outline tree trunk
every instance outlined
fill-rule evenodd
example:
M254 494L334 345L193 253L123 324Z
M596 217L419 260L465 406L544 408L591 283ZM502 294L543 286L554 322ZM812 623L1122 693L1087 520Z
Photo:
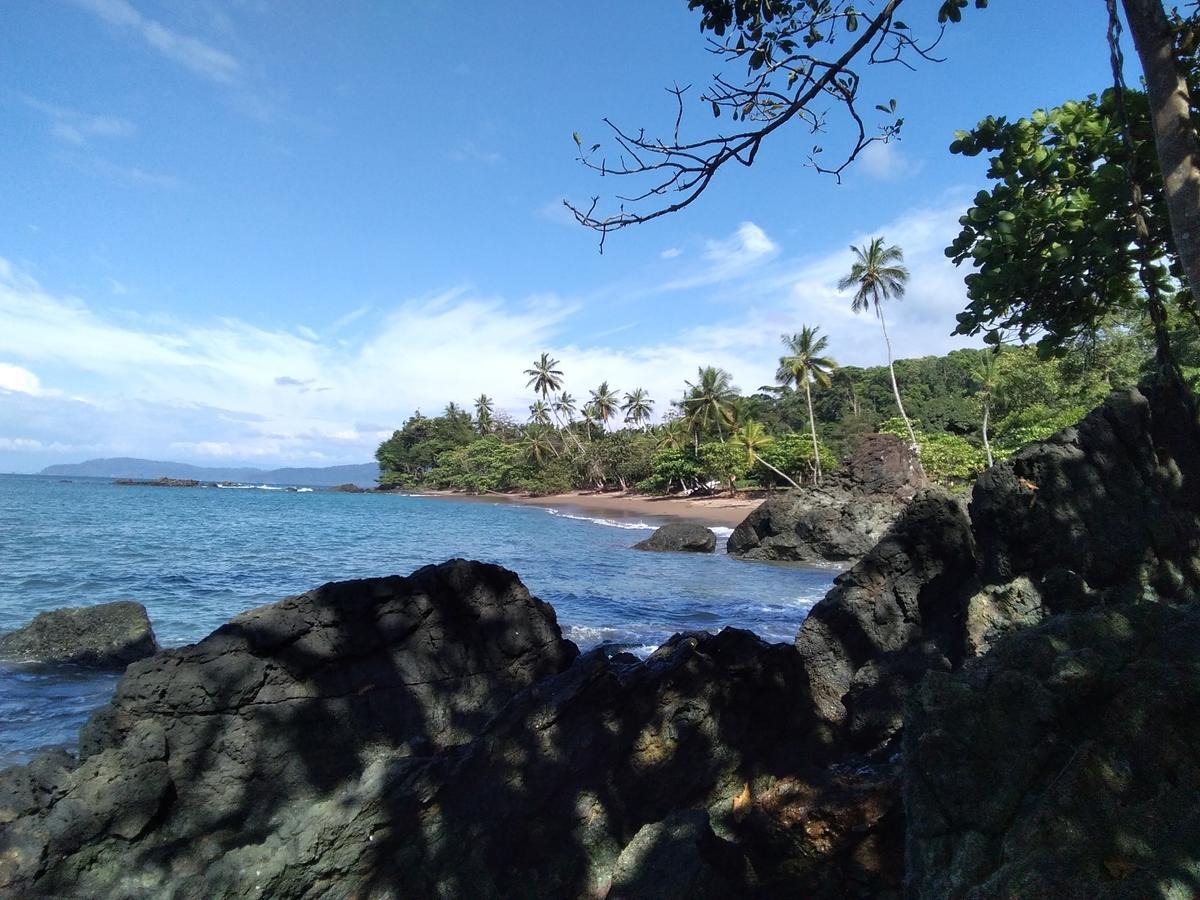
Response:
M761 464L777 475L795 488L799 489L800 485L780 470L756 455L755 456L755 461Z
M815 421L811 398L810 385L807 378L804 383L814 454L814 463L815 479L817 484L821 483L822 477L817 436L815 426Z
M1191 119L1189 90L1185 74L1175 55L1174 35L1161 0L1122 0L1131 35L1145 75L1157 153L1164 182L1167 209L1178 256L1192 290L1200 290L1200 145Z
M916 456L918 467L920 467L920 448L915 437L915 433L903 406L894 370L891 345L882 308L877 301L876 309L884 335L890 375L897 406L910 438L910 446Z
M986 454L988 468L992 467L994 463L993 454L990 445L988 431L988 427L990 411L990 400L985 398L984 405L984 411L982 427L982 436Z

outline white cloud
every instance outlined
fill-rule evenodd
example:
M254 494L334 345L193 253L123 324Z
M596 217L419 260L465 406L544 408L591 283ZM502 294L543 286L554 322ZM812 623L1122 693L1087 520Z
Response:
M45 102L28 94L16 93L16 97L28 107L44 116L50 123L51 134L58 139L76 146L82 146L92 138L119 138L132 136L136 131L136 126L128 120L117 116L90 114Z
M523 419L531 399L523 372L543 350L561 360L569 391L580 400L603 379L623 391L645 387L662 415L700 365L721 365L748 392L773 379L781 334L814 324L830 337L830 353L843 364L876 365L885 362L881 333L873 315L854 315L835 283L850 267L849 243L862 244L876 233L903 247L912 276L906 300L888 307L888 323L898 357L942 353L969 343L948 335L965 302L962 275L941 252L956 233L963 203L958 199L908 214L819 255L792 257L750 222L708 248L709 265L738 267L740 274L706 285L694 295L724 300L684 328L624 328L626 321L572 340L583 303L549 294L508 301L465 286L376 308L371 328L336 336L336 327L315 322L317 338L299 336L294 323L267 330L231 318L197 323L162 316L136 319L47 290L0 258L0 386L0 435L40 441L57 460L85 441L91 455L179 456L315 464L369 460L378 441L418 408L436 413L450 400L466 405L481 392L490 394L499 408ZM53 389L43 387L34 372L54 373ZM371 310L361 306L341 319L360 318Z
M705 265L693 274L672 280L661 286L660 290L673 291L692 289L720 283L744 276L779 253L779 247L759 225L745 220L732 235L722 240L710 240L706 242L704 254Z
M450 160L459 163L479 163L491 166L503 161L503 155L497 151L484 149L478 146L474 141L466 140L460 141L448 155Z
M40 380L33 372L15 365L0 362L0 391L14 392L32 395L38 395L41 391Z
M660 252L659 257L664 260L668 260L677 258L683 253L682 249L675 247L671 247Z
M856 162L861 171L869 177L881 181L894 181L917 174L922 166L903 154L895 142L876 141L870 144L860 153Z
M234 57L195 38L177 33L153 19L144 16L126 0L75 0L75 2L115 27L133 32L158 53L197 74L215 82L228 83L234 81L240 73L241 66Z

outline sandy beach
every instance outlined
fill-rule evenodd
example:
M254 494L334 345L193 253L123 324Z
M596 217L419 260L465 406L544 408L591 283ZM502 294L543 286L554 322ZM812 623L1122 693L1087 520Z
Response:
M701 497L693 499L678 497L654 497L623 492L610 492L602 493L576 491L562 494L535 497L492 495L516 503L552 507L559 509L568 507L613 518L660 517L734 528L741 523L750 512L763 502L762 497Z

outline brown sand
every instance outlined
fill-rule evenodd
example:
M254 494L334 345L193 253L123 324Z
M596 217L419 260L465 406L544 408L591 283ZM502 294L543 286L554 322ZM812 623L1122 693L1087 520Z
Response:
M736 527L762 502L764 498L722 497L702 497L693 499L677 497L657 497L619 492L601 493L575 491L569 493L537 497L494 495L496 499L504 499L517 503L551 507L561 510L568 508L600 515L609 518L629 518L652 517L682 520L709 525Z

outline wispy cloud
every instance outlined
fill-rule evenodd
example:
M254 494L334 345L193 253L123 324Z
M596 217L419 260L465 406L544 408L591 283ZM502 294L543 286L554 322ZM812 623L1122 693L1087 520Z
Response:
M889 328L898 356L926 355L970 344L948 334L965 302L962 275L941 252L957 232L963 201L958 198L899 217L822 254L796 257L748 222L732 236L706 245L706 265L741 272L736 277L696 291L696 299L716 292L737 302L711 305L703 318L676 329L615 320L609 329L582 333L578 323L587 305L553 294L506 300L466 286L375 307L371 328L344 333L317 322L320 339L303 338L292 323L265 330L231 318L199 323L162 317L135 318L50 290L0 259L0 376L0 434L62 447L76 446L79 433L101 448L90 455L167 455L254 460L348 462L369 459L381 437L418 408L434 413L451 400L464 404L484 390L495 399L498 408L523 419L530 398L523 372L542 350L562 360L569 390L579 396L605 379L621 390L645 387L664 413L700 365L721 365L747 391L772 380L780 350L778 335L816 324L830 337L830 353L843 364L872 365L884 363L882 338L874 316L855 314L835 283L850 267L849 243L862 243L875 233L903 247L912 276L907 298L889 308ZM46 459L52 452L29 450L21 459ZM370 309L362 306L343 317L362 318Z
M675 291L708 286L742 276L756 267L776 256L779 252L779 247L760 226L749 220L741 223L733 234L724 239L707 241L703 255L704 263L699 269L688 275L668 281L658 289L664 291Z
M231 83L237 79L242 67L232 55L191 36L179 34L156 20L145 16L126 0L73 0L78 4L113 26L136 35L156 52L198 75L217 83Z
M877 141L867 146L858 157L857 166L867 177L880 181L895 181L903 178L915 176L922 168L920 163L911 159L903 153L895 142L887 142Z
M88 114L66 107L48 103L28 94L18 93L16 97L25 105L48 119L51 134L57 139L76 146L81 146L94 138L121 138L133 135L136 131L135 125L127 119L115 116Z
M477 163L489 166L496 165L504 160L503 155L497 151L482 148L473 141L465 140L458 143L448 154L450 160L457 163Z

